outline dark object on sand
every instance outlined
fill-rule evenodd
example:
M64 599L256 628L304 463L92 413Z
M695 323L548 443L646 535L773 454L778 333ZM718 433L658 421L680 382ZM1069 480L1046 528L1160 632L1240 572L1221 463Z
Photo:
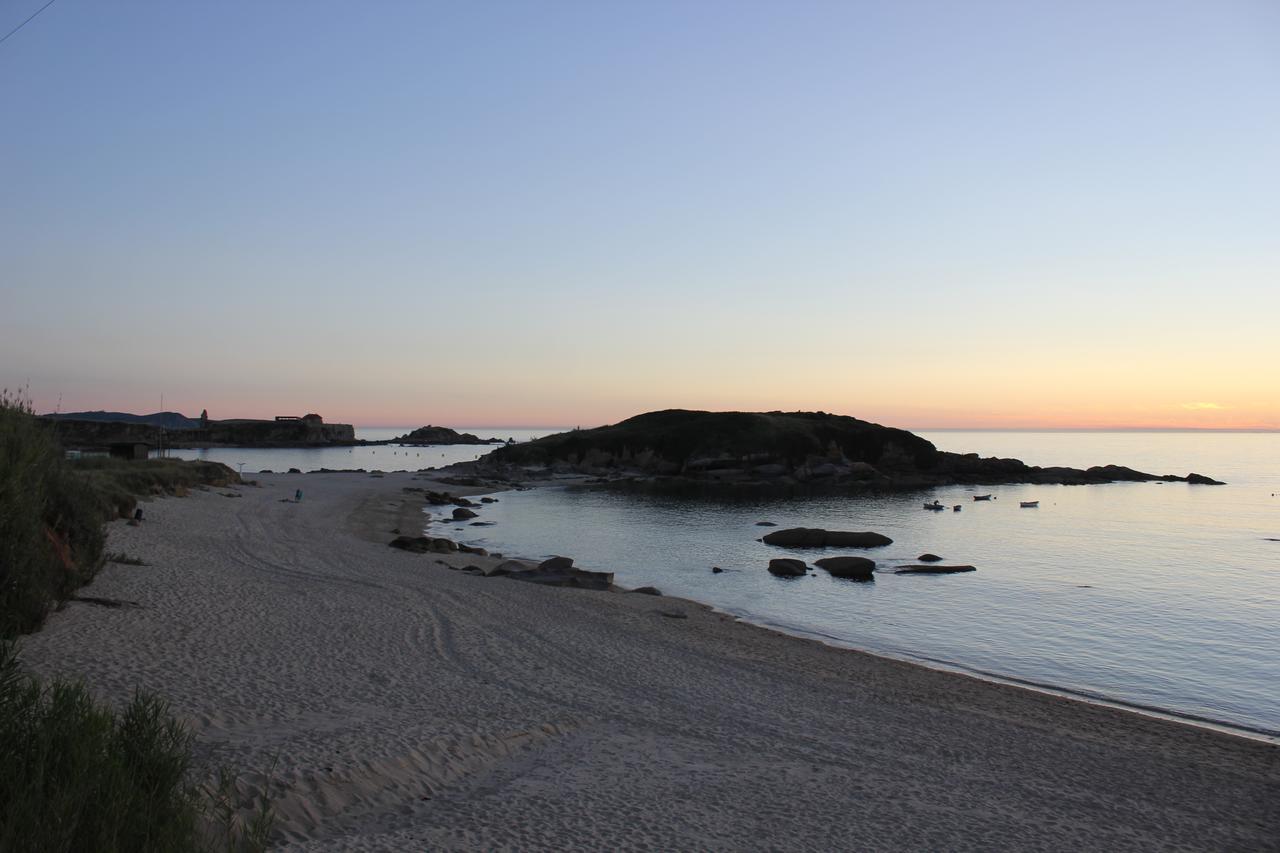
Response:
M301 489L297 489L295 493L295 502L301 502L303 494Z
M791 528L767 533L762 540L767 544L789 547L859 547L863 548L887 546L894 541L890 538L874 532L853 532L829 531L822 529L800 528Z
M947 565L932 564L928 565L909 565L901 567L895 571L895 574L909 574L913 573L928 574L943 574L969 572L977 571L975 567L970 565Z
M556 571L569 569L573 567L573 559L561 556L553 556L540 563L536 568L540 571Z
M450 553L459 550L457 544L446 538L400 536L388 543L391 547L415 553Z
M645 587L636 588L629 591L629 592L637 594L643 594L653 596L662 596L662 594L656 587L650 586L643 586Z
M139 507L135 509L134 516L134 520L138 522L142 522L143 518L143 508Z
M768 567L768 571L775 576L784 577L799 577L805 575L807 567L805 563L799 560L786 558L776 558L770 560Z
M853 556L843 556L819 559L815 561L816 565L826 570L835 577L864 580L873 579L876 563L868 558Z

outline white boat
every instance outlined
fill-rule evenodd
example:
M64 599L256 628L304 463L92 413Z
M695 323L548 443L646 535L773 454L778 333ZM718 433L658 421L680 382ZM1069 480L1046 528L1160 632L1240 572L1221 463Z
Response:
M1025 508L1038 508L1039 501L1037 500L1035 501L1024 501L1020 502L1020 507Z

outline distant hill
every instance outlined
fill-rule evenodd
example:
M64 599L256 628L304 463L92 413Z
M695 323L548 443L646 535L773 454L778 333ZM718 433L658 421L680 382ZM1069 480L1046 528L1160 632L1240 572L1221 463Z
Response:
M143 424L168 429L194 429L200 426L198 420L192 420L177 412L160 412L144 415L118 412L98 411L63 413L45 415L42 417L58 420L70 420L115 423Z

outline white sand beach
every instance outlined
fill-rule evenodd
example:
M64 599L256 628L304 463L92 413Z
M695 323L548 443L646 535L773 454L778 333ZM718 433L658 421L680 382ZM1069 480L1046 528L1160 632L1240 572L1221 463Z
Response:
M454 572L441 563L482 564L484 557L405 553L386 547L396 526L412 534L422 506L403 486L449 489L406 474L259 475L259 484L147 502L142 526L111 525L109 549L143 559L145 566L110 564L82 595L136 603L119 609L74 602L22 643L21 659L40 674L83 678L102 698L122 703L139 687L165 696L196 733L200 766L241 768L255 785L271 767L280 844L306 850L572 849L1280 850L1280 746L835 648L746 625L688 600L548 587ZM286 502L300 486L303 502Z

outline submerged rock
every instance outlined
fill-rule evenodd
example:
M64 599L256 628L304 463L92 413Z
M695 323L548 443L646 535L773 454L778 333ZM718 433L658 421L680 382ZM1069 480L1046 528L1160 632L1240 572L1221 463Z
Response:
M814 564L826 570L834 577L858 579L873 579L876 563L872 560L867 558L854 556L843 556L818 559Z
M768 571L775 576L784 577L800 577L806 574L807 567L805 563L799 560L786 558L776 558L770 560L768 567Z
M892 538L873 532L853 532L835 531L813 528L791 528L768 533L762 539L767 544L789 547L860 547L864 548L885 546L893 543Z
M927 565L909 565L901 567L895 570L895 574L908 574L912 573L933 574L959 573L976 571L976 567L969 565L940 565L935 563Z
M466 520L478 517L476 513L473 511L464 507L454 508L452 515L453 520Z

